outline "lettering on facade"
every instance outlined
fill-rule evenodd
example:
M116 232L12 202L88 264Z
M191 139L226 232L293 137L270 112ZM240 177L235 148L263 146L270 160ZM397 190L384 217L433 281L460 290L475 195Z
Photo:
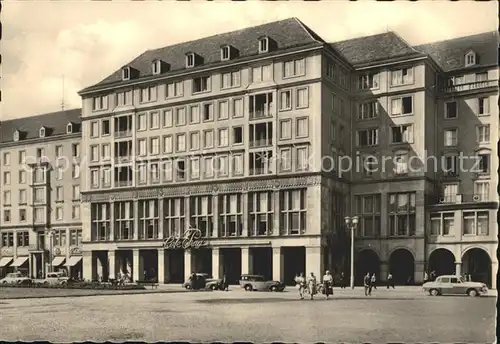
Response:
M208 246L208 241L204 239L200 230L191 228L184 232L184 237L177 237L173 236L169 237L164 240L163 245L166 249L191 249L189 248L198 249L201 247Z

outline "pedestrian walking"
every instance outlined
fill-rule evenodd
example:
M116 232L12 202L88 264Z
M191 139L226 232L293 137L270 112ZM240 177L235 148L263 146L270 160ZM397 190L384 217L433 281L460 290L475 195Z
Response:
M374 272L371 277L371 286L373 289L377 289L376 286L376 275Z
M339 281L341 289L345 289L346 285L345 276L343 272L342 271L340 275L340 279Z
M329 299L329 295L333 295L333 276L331 275L329 270L328 269L323 277L323 284L324 290L326 297L326 299Z
M365 276L364 279L364 286L365 296L369 296L371 293L371 279L369 271Z
M299 273L301 274L295 277L295 282L298 287L299 292L299 296L301 300L304 299L304 293L306 285L305 276L304 278L303 273Z
M228 281L226 275L224 274L222 279L222 283L223 291L228 291L228 284L229 286Z
M309 292L311 300L313 300L314 296L317 292L317 279L313 272L311 272L307 282Z
M387 288L388 290L391 286L394 290L395 288L393 280L393 277L391 273L389 271L389 273L387 277Z

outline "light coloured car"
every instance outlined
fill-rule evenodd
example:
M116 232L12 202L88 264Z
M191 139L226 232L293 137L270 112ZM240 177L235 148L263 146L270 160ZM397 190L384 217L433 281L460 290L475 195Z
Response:
M435 281L429 282L423 284L423 290L433 296L442 295L468 295L473 297L482 295L488 293L488 288L484 283L478 282L467 281L463 278L452 275L444 275L437 277Z
M276 292L285 290L285 284L279 281L271 281L267 280L261 275L251 275L245 274L241 276L239 283L241 287L248 291L274 291Z
M42 280L41 280L37 283L46 284L50 284L55 285L60 284L64 284L68 283L69 277L65 276L62 272L50 272L52 273L47 273L46 278Z
M0 283L5 284L15 284L30 283L31 279L24 274L20 272L15 272L13 273L8 273L4 278L0 280Z

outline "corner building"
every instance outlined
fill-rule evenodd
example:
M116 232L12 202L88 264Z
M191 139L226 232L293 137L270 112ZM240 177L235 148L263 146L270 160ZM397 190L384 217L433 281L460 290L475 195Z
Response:
M66 270L69 276L82 277L82 231L80 215L80 166L82 162L80 153L81 135L81 109L74 109L0 122L0 185L1 197L0 234L1 238L0 257L0 276L16 271L21 271L30 277L41 278L48 272Z
M356 233L356 276L372 271L384 278L390 270L399 281L421 282L432 246L447 240L455 255L470 237L445 238L444 229L451 227L442 217L453 212L456 219L453 231L461 231L461 214L475 212L474 223L466 222L468 228L478 228L479 213L488 213L488 235L475 229L470 238L490 256L490 273L497 263L491 247L497 244L493 213L497 206L495 189L482 187L480 200L472 190L477 175L461 175L457 188L450 190L441 171L411 170L408 163L427 154L448 155L448 140L456 138L453 153L466 148L476 155L475 144L468 143L466 132L448 133L441 139L444 128L471 128L456 106L457 118L442 117L452 111L445 99L485 94L493 105L497 96L489 80L498 80L497 69L492 68L485 81L462 93L462 89L446 93L452 79L457 88L461 79L454 79L455 70L438 59L446 49L433 46L412 47L393 33L328 44L296 18L276 22L146 52L102 81L79 92L82 98L82 154L88 162L82 172L83 272L85 279L112 278L119 272L128 273L134 281L153 276L166 283L183 282L192 271L227 277L234 284L242 273L255 273L290 283L297 272L323 274L325 269L348 272L349 233L345 229L344 216L355 215L362 217ZM163 243L168 237L182 237L187 229L198 229L208 245L201 248L179 249L166 248ZM490 125L489 141L482 141L482 147L493 149L491 143L498 138L496 108L492 105L489 118L476 121ZM356 161L372 161L373 156L390 156L392 165L384 170L369 171ZM495 184L496 155L490 154L480 179ZM485 68L486 52L478 44L476 63L466 67L473 74ZM445 202L452 193L469 195L451 204ZM354 159L354 168L348 169L342 156ZM466 40L458 48L472 50ZM489 33L490 42L498 38Z

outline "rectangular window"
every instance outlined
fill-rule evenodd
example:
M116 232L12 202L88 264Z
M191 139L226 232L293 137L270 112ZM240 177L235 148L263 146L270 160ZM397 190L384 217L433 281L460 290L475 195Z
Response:
M490 125L488 124L486 125L477 126L476 133L476 140L478 144L482 144L489 143L490 141Z
M378 137L379 129L367 129L365 130L359 130L357 133L357 141L358 147L366 147L378 145Z
M183 96L183 91L184 85L183 81L179 81L175 82L169 83L166 86L166 98L170 98L179 97Z
M176 124L177 126L181 126L186 124L186 107L176 108Z
M103 144L101 147L101 154L102 160L110 160L111 156L111 148L110 144Z
M296 235L305 234L307 229L307 189L297 189L293 190L279 191L280 219L280 234L285 235Z
M155 112L150 112L149 117L150 115L150 129L159 129L160 127L160 115L158 111L153 111Z
M167 109L163 111L162 118L162 126L165 128L172 127L173 125L173 110L171 109Z
M219 105L218 112L218 119L220 120L224 120L229 118L229 102L227 101L221 101L217 104Z
M218 146L221 147L225 147L229 145L229 132L227 128L223 128L225 129L219 129L218 132Z
M63 146L56 146L55 150L56 158L61 158L63 155ZM10 153L9 155L9 162L10 160Z
M241 75L240 71L234 71L236 72L232 72L224 73L222 75L222 87L223 89L227 88L238 87L241 85Z
M95 138L99 136L99 123L98 121L94 121L90 123L91 128L90 132L90 136L93 138Z
M490 163L490 154L478 154L478 167L476 167L477 171L475 172L485 174L489 173Z
M458 130L456 129L445 129L444 132L444 145L448 147L451 146L456 146L458 143Z
M273 77L272 69L272 65L263 65L265 66L261 66L252 68L252 83L258 83L262 82L271 81Z
M91 185L92 188L98 188L99 186L99 170L95 169L90 171Z
M179 152L184 152L186 149L186 138L185 134L177 134L176 137L176 151Z
M27 193L26 189L22 189L20 190L19 191L19 204L26 204L27 202ZM57 199L59 200L62 200L62 193L61 195L61 199Z
M168 160L168 161L163 162L162 168L163 180L165 182L169 182L173 180L173 170L172 161Z
M80 186L78 185L73 185L72 188L72 200L79 200L80 198ZM61 192L62 194L62 189Z
M159 167L158 163L154 162L156 163L151 163L149 164L150 182L153 183L159 183L160 181L160 176Z
M193 196L189 198L190 210L190 226L197 229L201 231L202 237L211 237L213 234L214 225L213 224L213 203L212 205L213 195L208 195L206 196Z
M223 155L218 157L218 176L227 176L229 171L228 156Z
M490 199L489 195L490 191L490 183L486 181L476 181L474 185L474 194L475 198L472 199L477 199L480 201L486 201Z
M390 231L389 229L390 236L415 236L415 231L416 227L415 223L416 203L416 193L412 192L413 193L399 193L389 194L389 204L388 211L389 225Z
M147 154L147 143L146 139L139 139L137 142L137 155L142 156L146 156Z
M233 127L232 136L232 144L234 145L238 145L243 143L243 127L239 126L241 127Z
M408 172L409 156L408 152L400 152L395 154L394 161L394 173L397 175L406 175Z
M175 169L176 181L184 181L186 178L186 163L184 159L180 159L175 162Z
M405 124L407 125L403 125L392 127L391 126L392 142L393 143L413 143L414 138L413 131L413 125L411 124Z
M140 99L141 103L149 102L153 102L157 100L157 87L155 86L150 86L142 88L141 89L141 95Z
M297 147L296 149L297 159L296 170L299 171L307 171L308 169L309 161L308 151L308 147Z
M179 237L183 234L186 227L185 222L185 200L183 196L179 198L168 198L164 200L164 217L165 215L164 227L165 237Z
M212 148L214 145L213 139L214 141L213 134L213 130L207 130L205 131L204 132L204 148Z
M243 154L233 154L232 157L233 162L232 167L232 172L234 176L244 175L243 174L244 161Z
M11 176L10 172L4 172L3 175L3 180L4 178L3 183L5 185L10 185L11 183Z
M479 211L475 212L473 211L463 212L463 235L489 235L489 215L488 211Z
M132 100L133 98L132 91L131 90L127 91L117 92L116 96L117 100L117 106L121 106L132 105Z
M107 95L103 96L93 97L93 111L95 111L106 110L108 107L108 96Z
M111 216L110 208L110 204L106 203L95 203L91 205L91 241L106 241L110 240L110 214Z
M193 88L192 93L206 92L210 91L210 77L208 76L204 76L202 77L198 77L193 79L192 82Z
M372 102L362 103L364 104L359 104L358 115L358 119L360 120L364 120L376 118L378 117L379 111L378 101L370 101Z
M280 170L283 171L290 171L291 169L291 150L288 148L282 148L280 151Z
M371 74L366 74L359 76L359 88L360 90L373 89L377 89L379 86L379 75L370 73Z
M209 121L213 120L213 104L211 103L206 103L204 104L203 105L203 121Z
M448 119L454 119L458 117L457 106L457 102L455 101L451 102L446 102L445 105L445 118Z
M391 86L395 86L412 84L414 80L413 79L413 68L403 68L403 69L391 71Z
M243 100L240 98L236 98L238 99L233 99L233 118L236 118L243 117Z
M18 158L19 164L25 164L26 160L26 151L22 150L23 151L19 151L19 155Z
M200 158L196 157L190 159L190 167L191 179L199 179L200 177Z
M305 59L298 59L296 60L295 60L284 62L284 73L283 71L284 78L299 76L305 75Z
M478 98L478 115L488 115L490 111L489 106L489 98L487 97L480 97L482 98Z
M372 194L370 195L363 195L355 196L356 213L359 217L359 221L357 229L359 236L364 237L379 237L381 233L381 194Z
M309 132L308 131L309 125L308 127L309 122L309 118L298 118L296 124L296 136L297 138L308 137Z
M139 184L146 184L147 182L147 165L142 163L137 165L138 169L137 170L137 179Z
M395 98L391 100L391 115L395 116L400 115L408 115L413 113L413 101L412 96L407 96L399 98Z
M147 130L147 118L146 114L142 113L144 114L139 114L137 117L137 131L142 131Z
M214 161L213 157L204 157L204 167L203 165L204 177L207 178L212 178L214 175Z
M95 162L99 160L99 146L97 145L95 145L90 147L90 154L91 162Z
M151 155L155 155L159 154L160 150L160 139L157 137L152 137L154 138L150 138L150 153Z
M291 137L291 133L292 123L290 119L285 119L287 120L281 120L280 123L280 138L281 140L290 139Z
M110 120L102 120L101 125L101 132L102 136L105 136L110 135L111 131L110 122Z
M200 122L200 106L198 105L194 105L190 106L190 122L191 124L195 124Z
M190 134L190 150L199 150L200 148L200 136L199 132L193 132L191 133Z
M171 153L173 152L173 148L172 135L168 135L163 137L163 152L166 153Z
M126 201L124 202L115 202L114 206L115 224L115 236L116 240L129 240L133 239L134 225L134 218L133 201Z
M76 143L74 144L72 144L72 156L75 157L80 157L80 145Z
M77 164L73 164L72 169L72 178L74 179L78 179L80 176L80 166Z
M281 91L280 94L280 111L289 110L292 108L292 92L291 90L287 90L285 91Z
M219 195L218 204L219 233L219 237L228 237L241 236L242 232L243 224L243 202L241 194L225 194Z
M297 94L296 103L297 101L296 107L300 109L301 108L307 108L309 105L309 95L308 88L301 88L297 89Z
M272 191L265 191L261 192L250 192L248 195L248 205L249 223L248 236L264 236L273 234L274 203L274 195Z

